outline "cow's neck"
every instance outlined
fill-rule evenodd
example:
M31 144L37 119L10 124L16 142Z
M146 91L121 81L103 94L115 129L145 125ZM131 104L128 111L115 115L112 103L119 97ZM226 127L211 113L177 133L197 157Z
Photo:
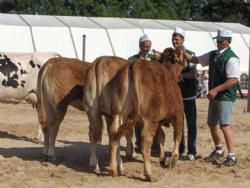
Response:
M170 70L172 73L176 81L180 80L179 79L179 77L184 67L184 66L178 63L179 64L173 64L175 65L171 66Z

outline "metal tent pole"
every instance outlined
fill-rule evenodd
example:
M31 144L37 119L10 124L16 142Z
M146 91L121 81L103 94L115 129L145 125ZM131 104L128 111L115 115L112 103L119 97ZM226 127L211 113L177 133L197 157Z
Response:
M85 54L86 48L86 35L81 36L83 37L82 46L82 60L85 61L85 60L86 56L85 58L86 52Z
M247 108L247 112L250 113L250 91L249 93L250 89L250 82L249 77L250 79L250 33L249 35L249 61L248 76L248 101Z

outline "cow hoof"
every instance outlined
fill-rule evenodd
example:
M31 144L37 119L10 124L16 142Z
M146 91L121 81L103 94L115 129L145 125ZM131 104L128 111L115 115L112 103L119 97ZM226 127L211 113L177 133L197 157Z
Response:
M118 168L120 174L122 174L124 171L123 163L121 163Z
M112 177L117 177L118 175L118 173L112 170L111 169L110 174Z
M53 163L56 162L56 157L54 156L47 156L48 160L48 161Z
M173 156L169 158L168 163L168 168L170 169L175 167L177 162L177 157Z
M136 154L131 154L133 155L130 154L128 155L126 155L126 160L128 161L132 161L136 160L137 156Z
M146 179L144 180L151 182L157 182L157 179L155 177L149 176L146 175Z
M93 165L95 166L90 166L89 169L96 173L100 173L100 169L98 165Z
M49 160L47 155L43 155L43 157L42 161L44 162L48 162Z
M113 177L117 177L118 176L118 172L114 170L113 170L109 167L106 168L110 176L111 175Z
M167 167L166 166L166 160L164 159L162 160L160 160L160 166L163 168Z
M35 137L32 139L34 143L39 144L43 144L44 143L43 140L38 139L38 138Z

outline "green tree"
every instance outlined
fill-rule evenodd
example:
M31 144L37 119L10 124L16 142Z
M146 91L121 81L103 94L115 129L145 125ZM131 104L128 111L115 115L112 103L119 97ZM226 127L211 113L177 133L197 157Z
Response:
M37 14L54 15L62 15L104 17L129 17L138 18L161 19L186 20L208 21L229 22L238 22L250 26L250 1L248 5L242 0L0 0L0 11L3 13Z
M247 7L243 0L207 0L207 1L206 5L202 8L202 12L199 14L200 18L196 18L196 20L212 21L223 22L239 22L243 24L249 25L249 16L247 16L248 12L247 11Z

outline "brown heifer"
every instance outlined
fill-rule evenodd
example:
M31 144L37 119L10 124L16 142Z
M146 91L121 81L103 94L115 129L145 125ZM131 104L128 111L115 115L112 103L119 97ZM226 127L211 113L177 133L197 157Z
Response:
M177 81L178 76L184 67L184 62L182 57L177 63L176 53L172 48L168 48L163 52L161 61L165 63L170 61L175 63L168 66L167 68L158 62L154 61L150 62L143 61L136 63L126 65L117 73L112 82L112 122L112 126L110 130L111 154L110 165L111 175L116 176L118 175L117 161L117 150L121 136L127 128L122 122L125 122L129 118L143 122L142 135L142 144L143 148L144 164L146 179L153 182L155 179L152 174L150 159L151 148L152 140L159 126L160 122L166 121L170 121L174 129L174 147L172 155L169 161L169 166L173 168L178 158L179 152L178 150L182 134L182 129L184 125L183 110L183 103L181 93ZM180 58L184 55L180 54Z
M76 59L72 59L60 57L61 58L53 58L47 61L47 63L43 66L38 75L37 91L38 99L38 115L40 123L41 123L44 135L44 146L43 153L46 158L50 158L55 159L55 142L59 127L64 117L67 110L68 105L71 105L80 110L83 110L82 104L83 88L85 81L85 75L87 70L91 65Z
M86 77L85 90L83 100L83 106L87 112L90 124L89 135L91 146L90 167L97 170L99 169L98 162L96 155L96 146L97 142L101 142L102 136L103 124L101 116L104 115L107 124L108 132L111 125L111 100L110 96L111 86L110 82L117 72L120 69L124 66L129 63L127 60L118 57L112 56L103 56L98 58L94 61L92 66L87 73ZM128 135L127 139L128 143L127 151L127 155L134 155L134 149L133 151L132 140L133 130L131 129ZM120 169L122 169L122 162L119 155L118 157L119 159Z

